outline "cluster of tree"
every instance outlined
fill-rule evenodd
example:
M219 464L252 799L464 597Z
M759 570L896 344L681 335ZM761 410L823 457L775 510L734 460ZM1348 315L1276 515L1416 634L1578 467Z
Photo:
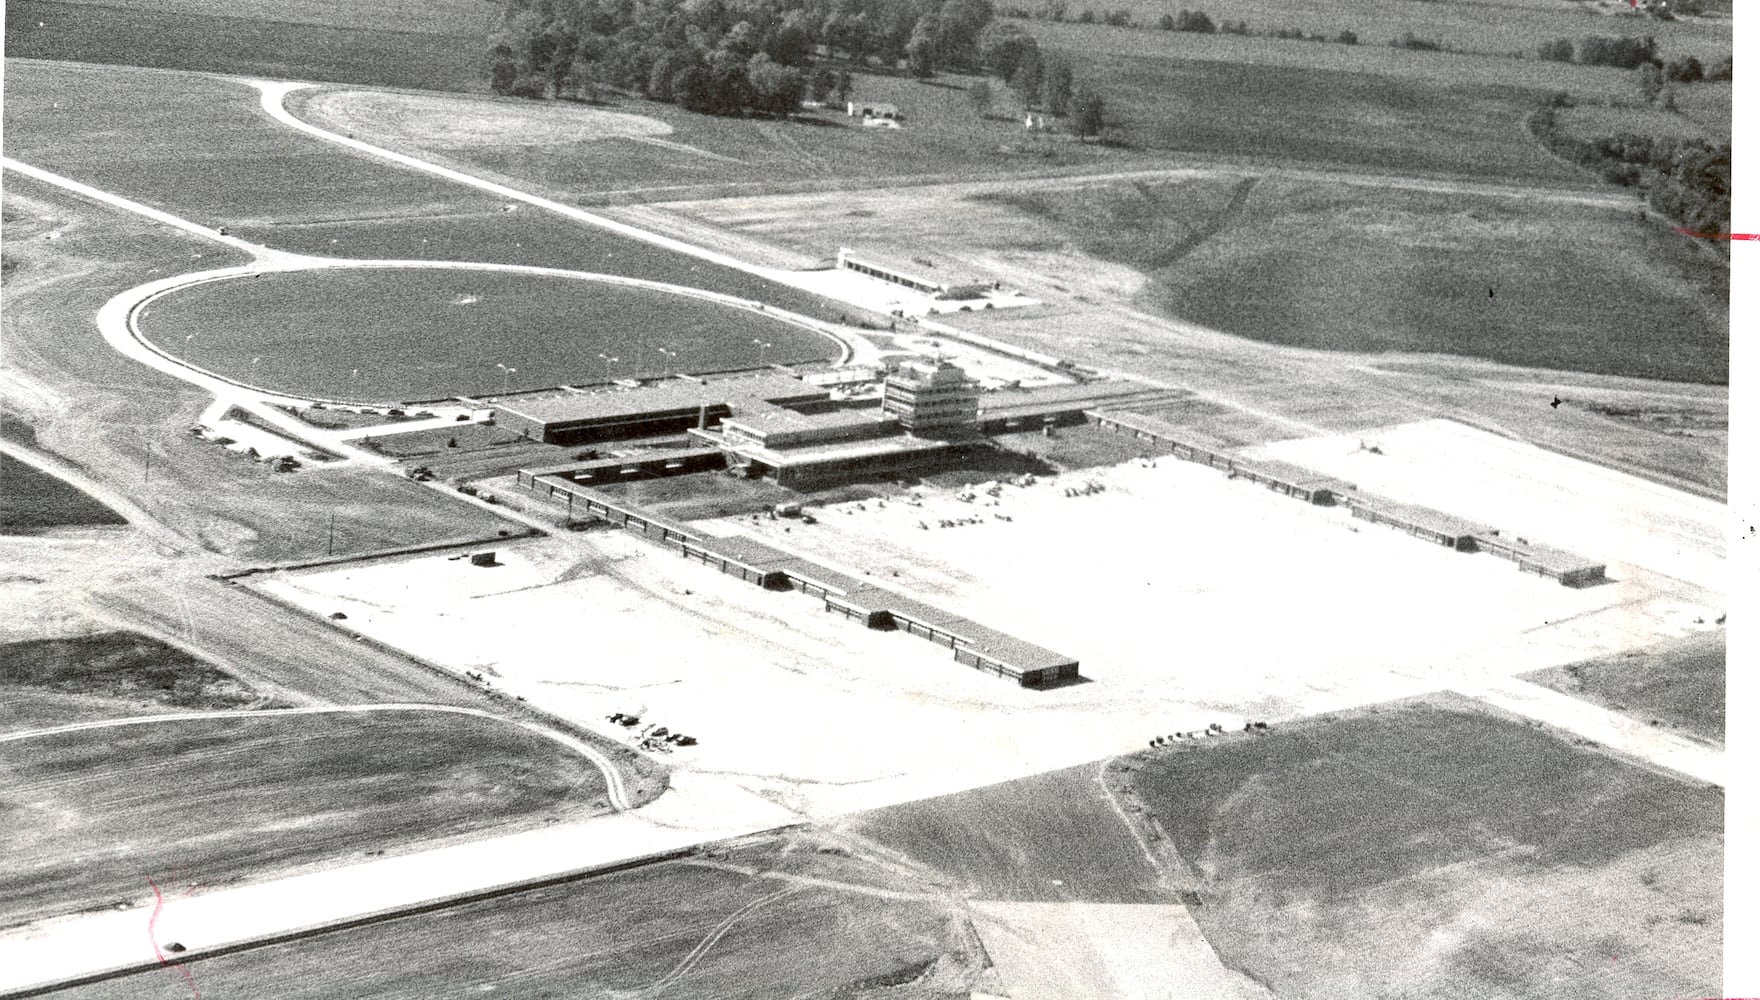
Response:
M1445 51L1445 45L1440 41L1418 37L1409 30L1402 33L1402 35L1388 43L1392 47L1415 51Z
M848 74L836 75L815 56L820 53L862 66L874 61L889 68L905 61L913 73L926 77L941 68L965 69L978 65L978 39L994 18L991 0L507 0L499 25L489 41L485 70L495 93L523 96L595 96L600 87L613 87L714 114L788 113L811 91L821 101L834 92L847 99L850 85Z
M1684 56L1664 62L1657 54L1654 38L1646 35L1643 39L1597 36L1583 39L1579 46L1566 38L1555 39L1539 45L1538 54L1543 61L1576 62L1586 65L1609 65L1621 68L1634 68L1640 73L1640 87L1648 100L1654 101L1665 83L1694 83L1702 80L1727 81L1733 78L1733 56L1726 57L1707 68L1694 56Z
M1576 48L1577 62L1584 65L1603 65L1626 69L1633 69L1645 64L1659 62L1654 36L1635 37L1625 36L1589 36L1580 40Z
M1556 108L1569 104L1556 98L1552 104L1537 111L1532 120L1533 133L1555 154L1599 173L1606 182L1642 189L1651 208L1678 223L1684 229L1709 239L1728 234L1730 225L1730 142L1714 143L1699 140L1625 134L1588 140L1558 133Z
M1158 23L1159 28L1163 30L1208 34L1217 32L1217 25L1204 11L1180 9L1176 14L1162 14Z
M1077 87L1072 69L1063 58L1043 53L1036 40L1017 25L1006 22L996 22L986 28L977 41L978 62L987 73L1004 82L1021 103L1029 107L1041 107L1054 117L1067 118L1070 131L1084 138L1100 135L1106 124L1105 103L1101 93L1089 87ZM988 115L995 99L995 92L988 80L982 80L968 89L968 98L981 116Z
M1076 19L1077 23L1087 24L1100 23L1115 27L1132 27L1133 19L1129 11L1124 9L1118 9L1102 12L1098 14L1092 10L1084 9Z

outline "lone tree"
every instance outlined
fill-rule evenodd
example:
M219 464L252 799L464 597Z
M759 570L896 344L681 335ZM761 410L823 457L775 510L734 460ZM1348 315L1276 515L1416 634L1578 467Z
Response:
M917 21L912 33L905 47L905 53L911 75L920 79L924 79L934 76L936 69L936 51L937 45L934 21L932 17L926 15Z
M1009 86L1024 104L1031 105L1036 104L1040 99L1044 76L1044 65L1038 49L1035 47L1024 52L1012 75L1008 79Z
M993 104L993 94L991 86L987 80L979 80L971 85L967 91L967 97L973 109L979 118L987 118L990 114Z
M1055 116L1062 117L1068 113L1073 90L1073 75L1068 64L1061 59L1053 59L1046 69L1044 85L1044 98L1047 110Z
M1071 128L1073 132L1084 140L1099 135L1105 124L1105 110L1103 98L1098 92L1088 88L1075 92L1072 102Z

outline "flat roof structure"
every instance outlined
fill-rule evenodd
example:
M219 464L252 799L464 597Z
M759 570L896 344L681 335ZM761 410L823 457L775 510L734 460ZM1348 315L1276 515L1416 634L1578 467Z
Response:
M1275 459L1237 460L1233 466L1233 473L1301 498L1330 503L1334 500L1345 500L1359 490L1356 484L1301 466Z
M559 390L502 399L495 408L540 423L587 421L628 416L632 414L698 407L706 404L780 400L790 402L829 399L829 393L790 376L769 373L708 381L678 378L643 385L639 388L584 390Z
M1368 520L1395 525L1404 529L1455 540L1452 544L1464 539L1497 534L1497 529L1425 506L1403 503L1373 494L1356 494L1349 500L1353 515Z

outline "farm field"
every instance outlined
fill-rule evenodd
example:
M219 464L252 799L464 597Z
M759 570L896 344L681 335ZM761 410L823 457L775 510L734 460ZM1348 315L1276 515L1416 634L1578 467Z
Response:
M263 697L228 672L148 636L130 632L109 632L71 637L12 642L0 646L0 732L119 717L177 711L280 707L273 699Z
M1524 117L1537 106L1541 94L1506 86L1450 86L1355 72L1113 55L1066 50L1076 78L1104 94L1107 110L1134 147L1168 153L1187 153L1305 164L1359 167L1379 173L1425 173L1584 187L1595 184L1533 143L1523 128Z
M1202 904L1192 911L1222 959L1284 997L1424 995L1508 998L1542 995L1564 980L1577 997L1694 996L1715 994L1720 980L1722 793L1638 768L1529 724L1508 719L1455 696L1431 696L1140 755L1130 783L1192 872Z
M466 187L376 162L292 131L260 112L258 92L242 83L194 74L131 68L7 59L5 119L7 156L201 223L233 225L249 221L307 221L393 216L405 217L500 209L495 200Z
M31 534L55 528L125 525L126 520L110 509L59 478L10 456L0 454L0 534Z
M1432 84L1444 82L1457 86L1509 87L1548 92L1561 90L1580 98L1637 97L1633 74L1612 67L1575 65L1495 55L1417 51L1391 48L1367 39L1357 46L1287 39L1121 28L1104 25L1031 21L1021 25L1046 47L1075 53L1347 72ZM1248 23L1253 30L1276 30L1277 22ZM1319 27L1305 27L1305 32L1324 30ZM1297 27L1295 17L1288 26Z
M170 720L27 736L0 743L0 770L10 830L7 856L0 866L9 889L0 905L0 924L150 897L149 880L213 887L284 870L500 829L586 816L606 810L604 776L591 762L559 744L502 720L420 710Z
M474 0L455 0L418 6L422 16L410 17L411 5L384 0L354 4L325 0L306 0L293 4L242 4L179 0L175 8L134 0L121 4L28 0L12 0L7 6L5 49L8 57L72 61L454 91L488 90L480 69L488 25L472 27Z
M272 274L196 285L154 301L141 331L161 349L201 368L250 385L319 399L412 400L601 381L607 368L600 354L619 359L610 374L620 378L758 367L761 341L766 361L787 364L841 357L843 345L822 334L760 313L687 296L608 282L487 271L373 268Z
M500 9L495 0L296 0L287 3L276 0L65 0L68 5L190 16L221 15L249 20L332 27L354 31L388 31L478 37L492 27Z
M1732 42L1729 18L1685 18L1671 22L1628 15L1625 2L1554 2L1535 0L1449 5L1410 0L1376 3L1365 0L1301 0L1297 4L1270 0L1205 0L1200 9L1217 22L1243 19L1253 31L1295 29L1332 38L1345 29L1356 31L1362 48L1379 48L1409 32L1419 38L1440 42L1450 49L1533 59L1538 42L1559 37L1575 39L1588 35L1655 36L1665 57L1693 54L1703 60L1728 54ZM1128 10L1137 26L1153 26L1166 7L1148 0L1123 0L1119 2L1070 3L1069 18L1073 21L1087 5L1097 16L1108 10ZM1030 31L1059 28L1145 35L1150 38L1179 33L1108 28L1096 25L1058 25L1042 21L1019 22ZM1200 41L1220 41L1219 36L1192 36Z
M1173 902L1173 898L1119 813L1108 803L1100 778L1102 765L1094 764L1037 775L940 797L893 806L839 820L835 828L901 854L951 880L968 898L1030 902L1141 904Z
M1136 297L1144 306L1219 330L1276 344L1343 351L1459 354L1523 366L1720 384L1728 379L1727 270L1708 261L1700 248L1664 228L1614 210L1496 198L1311 184L1268 178L1236 187L1237 197L1222 205L1213 184L1198 184L1195 198L1182 197L1185 186L1121 188L1102 199L1092 191L1040 192L1005 200L1060 227L1089 252L1148 273L1151 284Z
M1726 731L1725 686L1726 666L1725 633L1721 629L1693 634L1634 650L1528 674L1528 680L1637 718L1679 729L1695 738L1722 744Z
M475 992L525 996L595 996L648 991L675 998L878 997L933 995L906 985L920 980L950 990L968 984L982 962L957 911L943 900L864 892L867 883L910 893L894 871L852 866L846 862L779 858L773 845L731 851L741 870L678 862L658 864L201 961L186 966L204 995L219 998L262 996L318 1000L345 994L411 1000ZM156 970L56 994L68 998L150 1000L188 997L189 986L172 970ZM849 888L792 881L793 876L859 879Z

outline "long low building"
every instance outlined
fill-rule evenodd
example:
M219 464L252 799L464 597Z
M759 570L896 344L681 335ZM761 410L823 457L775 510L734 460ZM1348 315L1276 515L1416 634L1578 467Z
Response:
M1606 564L1559 549L1508 536L1495 527L1420 505L1405 503L1361 491L1356 484L1281 460L1237 456L1230 447L1193 431L1141 414L1103 408L1086 414L1099 426L1168 448L1175 457L1227 471L1231 478L1245 479L1297 499L1319 505L1346 504L1354 518L1395 528L1415 537L1462 552L1484 551L1516 563L1519 570L1555 579L1566 586L1581 587L1605 581Z
M897 629L950 648L957 662L1035 689L1079 677L1079 661L932 605L899 594L748 537L714 537L567 479L564 475L533 469L520 472L519 483L549 496L565 495L573 516L594 517L636 533L661 546L677 550L683 557L765 588L797 590L822 601L826 610L877 629Z
M493 404L497 423L534 440L563 445L682 432L692 428L715 425L738 410L822 402L830 399L829 391L786 374L769 373L717 379L674 378L643 385L588 390L565 388L507 397Z

